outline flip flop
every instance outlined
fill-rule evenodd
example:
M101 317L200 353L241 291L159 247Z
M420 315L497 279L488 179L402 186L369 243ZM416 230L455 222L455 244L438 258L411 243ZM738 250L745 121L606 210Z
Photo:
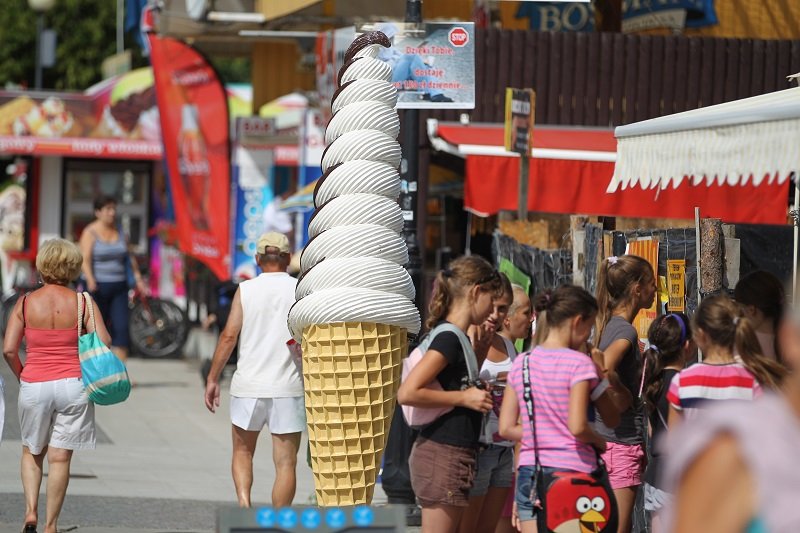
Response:
M29 524L25 524L24 528L21 533L37 533L37 524L33 524L27 523Z

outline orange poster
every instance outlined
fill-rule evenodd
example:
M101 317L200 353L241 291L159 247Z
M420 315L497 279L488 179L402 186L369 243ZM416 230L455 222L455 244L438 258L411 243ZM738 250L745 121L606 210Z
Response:
M647 237L630 241L627 245L626 253L644 258L650 263L656 276L658 271L658 252L659 242L651 237ZM650 325L657 316L657 312L658 298L655 298L651 307L647 309L642 309L635 318L633 324L637 331L640 338L646 339Z

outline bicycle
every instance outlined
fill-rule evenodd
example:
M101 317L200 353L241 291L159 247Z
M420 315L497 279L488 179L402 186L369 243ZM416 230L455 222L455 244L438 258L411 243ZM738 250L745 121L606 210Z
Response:
M189 330L188 320L183 310L172 302L143 294L139 290L134 290L130 305L129 328L132 351L146 358L175 358L182 354L182 350L187 338Z

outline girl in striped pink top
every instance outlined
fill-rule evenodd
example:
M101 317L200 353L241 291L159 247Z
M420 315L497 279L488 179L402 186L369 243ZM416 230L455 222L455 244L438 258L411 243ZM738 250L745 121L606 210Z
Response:
M667 397L670 405L669 424L672 428L683 417L692 418L697 411L706 407L712 402L727 400L752 400L761 395L762 387L775 389L785 375L785 369L778 363L764 357L761 353L759 342L749 320L743 316L741 308L727 296L715 295L704 299L695 314L694 340L703 353L704 361L683 370L673 378Z
M536 511L530 499L537 447L541 466L590 473L597 468L597 450L604 451L606 442L590 425L590 401L599 380L597 367L588 354L578 351L588 340L597 312L597 302L585 289L565 284L554 291L547 291L537 297L535 304L537 315L537 328L544 328L542 343L529 352L517 357L509 375L499 421L499 432L504 438L521 442L515 503L514 519L522 522L522 533L536 532ZM529 358L530 377L538 442L534 442L533 432L524 399L523 360ZM618 417L618 412L606 393L598 401L598 409L611 420Z

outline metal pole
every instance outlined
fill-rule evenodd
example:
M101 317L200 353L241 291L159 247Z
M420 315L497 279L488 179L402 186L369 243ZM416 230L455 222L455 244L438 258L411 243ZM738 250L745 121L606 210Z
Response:
M529 174L529 154L520 154L520 167L518 183L518 220L527 221L528 215L528 208L527 204L528 200Z
M695 206L695 221L696 243L696 273L697 295L697 305L700 305L702 298L702 294L701 257L701 244L700 221L700 208ZM698 359L701 363L703 360L703 355L702 350L698 348Z
M116 53L121 54L124 50L124 0L117 0L117 4L116 13L117 17L116 32Z
M36 56L35 65L35 89L38 90L42 88L42 57L41 44L42 34L44 30L44 16L43 12L38 12L37 17L36 39L35 52Z
M408 247L409 253L409 261L406 267L414 283L417 295L415 304L424 313L423 278L423 266L422 251L418 232L424 233L424 227L418 227L418 221L422 218L419 213L427 207L427 184L419 182L419 111L415 109L407 109L402 111L401 117L403 121L403 137L402 141L403 155L400 171L401 176L402 190L399 201L404 217L404 224L402 235ZM406 12L405 21L409 23L422 23L422 0L406 0Z

